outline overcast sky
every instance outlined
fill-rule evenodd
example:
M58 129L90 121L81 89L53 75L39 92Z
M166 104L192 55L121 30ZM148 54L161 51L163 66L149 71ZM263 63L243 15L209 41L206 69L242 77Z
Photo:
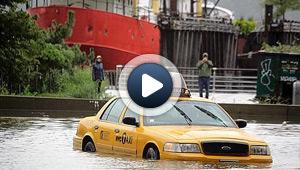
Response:
M142 6L148 6L149 2L149 0L139 0L139 4Z
M247 18L252 17L256 20L258 21L262 21L264 18L264 7L263 0L220 0L219 4L217 5L226 8L234 12L235 17L238 18L243 17ZM287 20L288 19L295 20L299 20L300 16L300 12L299 10L297 11L288 11L286 15ZM142 6L148 6L150 0L139 0L139 4ZM211 2L216 2L216 0L211 0Z
M262 21L264 18L264 5L263 0L220 0L218 6L221 6L225 8L229 9L234 12L235 18L239 18L242 17L247 18L252 17L256 20L258 21ZM295 20L299 20L300 18L300 12L299 10L297 11L288 11L286 15L286 19Z

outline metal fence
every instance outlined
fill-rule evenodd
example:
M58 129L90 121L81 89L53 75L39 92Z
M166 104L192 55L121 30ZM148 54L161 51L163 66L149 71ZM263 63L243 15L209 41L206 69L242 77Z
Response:
M210 91L213 92L228 92L232 93L233 92L256 93L257 70L255 69L250 69L228 68L213 68L213 72L211 77L210 86ZM189 89L193 92L197 92L199 91L198 80L198 69L194 67L195 68L186 67L182 67L178 68L178 69L180 73L181 73L185 80Z
M252 69L230 68L213 68L213 72L211 77L210 86L210 92L217 92L232 93L236 92L251 93L256 93L257 71L257 69ZM199 92L198 81L198 69L195 67L179 67L178 69L184 78L189 89L193 92ZM122 66L117 66L116 70L106 71L106 77L108 78L110 86L109 85L110 89L118 89L118 78L122 70Z
M256 69L251 69L229 68L213 68L213 72L211 77L210 86L210 92L219 92L230 93L237 92L252 93L256 93L257 71ZM178 69L184 78L189 89L193 92L199 92L198 81L198 69L194 67L179 67ZM118 65L115 70L105 70L105 76L109 83L109 89L118 89L118 79L122 70L123 66L122 65ZM37 90L41 83L41 78L39 76L31 80L31 85ZM0 74L0 87L4 86L3 85L4 79L3 74ZM51 87L53 83L49 77L48 88L51 92ZM13 87L8 87L11 89ZM53 76L48 75L51 77Z
M111 89L116 89L117 82L118 80L118 75L116 73L118 72L115 70L105 70L105 78L108 80L109 84L108 88Z

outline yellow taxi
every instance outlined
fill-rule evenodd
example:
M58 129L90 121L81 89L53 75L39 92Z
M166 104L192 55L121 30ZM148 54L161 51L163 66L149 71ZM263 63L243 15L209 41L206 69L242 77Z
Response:
M198 160L205 162L228 162L251 163L271 163L272 159L269 148L266 142L241 130L247 123L243 120L233 120L226 111L217 104L209 100L201 98L188 98L180 97L177 103L168 112L154 116L144 116L142 107L139 114L138 114L127 108L133 103L129 100L125 102L120 98L116 97L107 102L100 110L96 116L86 117L80 121L76 134L73 139L73 148L88 152L96 152L124 154L146 159Z

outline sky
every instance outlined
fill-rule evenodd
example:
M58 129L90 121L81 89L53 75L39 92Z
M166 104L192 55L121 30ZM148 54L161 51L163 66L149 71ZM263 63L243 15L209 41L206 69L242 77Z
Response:
M139 0L140 7L141 6L148 6L150 0Z
M264 7L263 0L220 0L218 6L221 6L230 10L234 12L235 18L239 18L242 17L247 18L252 17L257 21L262 21L264 18ZM300 12L299 10L297 11L288 11L286 15L286 19L293 20L300 20Z
M264 9L263 0L220 0L219 4L217 5L226 8L234 12L235 18L245 17L246 18L252 17L257 21L262 21L264 18ZM292 20L300 20L300 12L299 10L297 11L288 11L286 17L287 19ZM139 0L140 5L143 6L148 6L150 0ZM211 2L216 2L216 0L211 0Z

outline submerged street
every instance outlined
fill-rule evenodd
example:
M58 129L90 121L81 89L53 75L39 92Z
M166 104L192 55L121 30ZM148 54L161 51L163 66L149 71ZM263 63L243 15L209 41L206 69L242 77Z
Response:
M1 0L0 8L0 170L67 170L132 169L267 169L283 170L290 169L300 170L300 0L117 0Z
M46 118L6 118L2 117L0 120L0 165L1 169L90 169L105 169L112 168L116 169L125 168L143 168L148 169L159 168L188 169L211 168L261 168L284 169L296 169L300 167L300 124L269 124L249 123L245 130L250 133L257 135L269 144L273 158L273 163L271 166L257 165L225 164L213 165L192 161L170 161L166 160L152 161L148 161L137 158L115 155L110 155L87 153L73 150L72 138L76 131L79 119L75 118L60 119Z

